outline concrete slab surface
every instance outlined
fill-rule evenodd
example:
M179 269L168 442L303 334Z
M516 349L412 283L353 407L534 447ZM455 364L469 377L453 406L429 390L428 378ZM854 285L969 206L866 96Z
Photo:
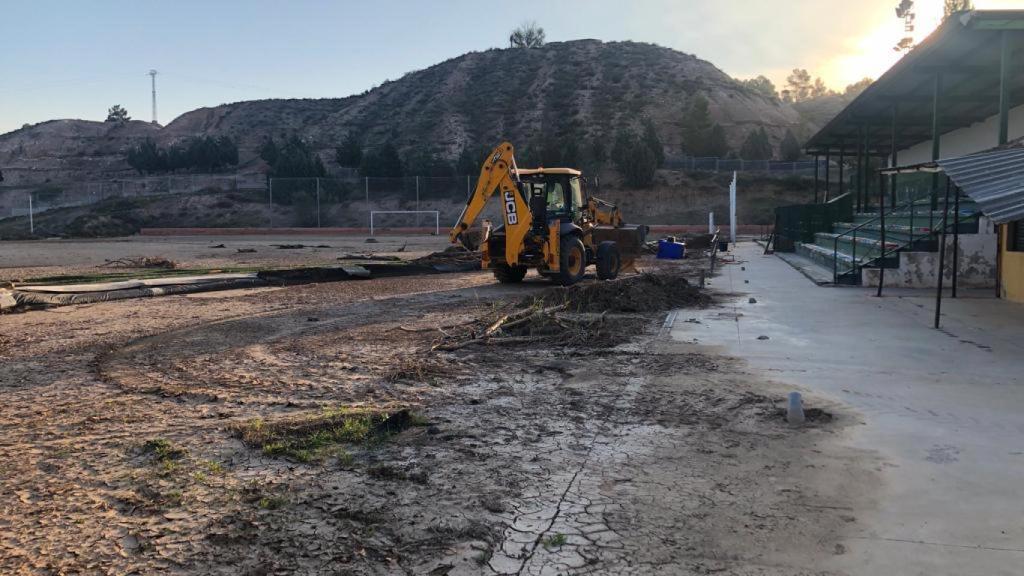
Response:
M831 566L809 567L863 575L1020 575L1024 569L1024 307L976 292L943 301L942 329L933 329L934 290L890 290L879 300L872 289L818 287L788 264L751 243L738 245L735 264L723 264L711 287L730 294L724 307L679 312L670 333L674 339L723 348L773 379L853 409L864 423L850 428L850 442L854 447L876 451L882 459L882 482L877 488L877 507L855 512L859 527Z

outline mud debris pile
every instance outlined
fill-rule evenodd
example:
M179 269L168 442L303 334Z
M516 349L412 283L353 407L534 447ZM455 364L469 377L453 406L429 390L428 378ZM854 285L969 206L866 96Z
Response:
M475 265L478 269L481 259L481 253L478 251L470 251L460 246L452 246L442 251L435 252L422 257L410 260L408 264L426 266L458 266L463 267L469 265Z
M578 312L606 312L641 313L658 312L679 308L705 307L711 303L711 296L692 285L682 274L665 271L644 273L611 281L586 283L558 289L543 297L544 302L550 304L566 304L568 309Z
M461 332L446 334L432 350L451 351L478 344L525 344L547 342L571 346L607 347L616 345L641 332L656 313L677 308L703 307L711 303L710 296L690 284L680 273L658 272L625 277L617 280L585 283L563 288L554 288L536 298L521 301L508 310L466 326Z

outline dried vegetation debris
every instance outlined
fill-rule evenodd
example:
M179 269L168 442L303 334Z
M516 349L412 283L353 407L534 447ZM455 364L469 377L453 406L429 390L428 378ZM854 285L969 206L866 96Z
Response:
M520 301L508 310L464 326L457 332L447 333L433 346L434 350L451 351L477 344L519 344L550 340L565 345L599 347L614 346L641 332L650 319L650 314L677 308L702 307L711 304L711 296L693 286L681 273L663 271L633 275L610 281L595 281L550 290L538 297Z
M458 371L458 367L446 359L434 356L414 355L407 356L388 364L383 373L383 381L390 383L424 383L433 386L440 385L444 380L453 377Z
M172 260L161 256L155 256L151 257L122 258L118 259L108 259L99 267L132 268L159 269L173 270L177 268L178 264Z

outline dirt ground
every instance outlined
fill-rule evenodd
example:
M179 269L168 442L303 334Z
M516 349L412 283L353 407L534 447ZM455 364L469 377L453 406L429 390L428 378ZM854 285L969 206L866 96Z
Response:
M0 242L0 282L61 275L99 274L113 270L107 263L112 260L151 257L163 257L176 263L179 268L196 269L282 267L337 264L339 257L352 254L392 255L411 259L450 247L447 237L421 234L401 236L381 235L375 237L376 242L367 243L365 236L271 236L200 236L160 237L136 236L112 239L10 241ZM300 245L304 247L283 249L278 246Z
M838 407L803 428L790 428L778 414L784 392L738 360L664 335L665 313L599 315L598 322L622 322L633 334L616 342L582 342L569 346L547 341L467 346L447 353L430 348L482 318L493 318L513 303L544 297L551 288L537 277L517 286L499 286L487 272L372 280L72 306L0 316L0 574L128 573L237 574L822 574L870 498L864 492L876 481L873 457L844 447L844 433L857 419ZM402 416L401 427L363 430L359 441L316 423L365 411ZM281 442L255 445L250 437L269 434ZM277 431L303 428L309 436L273 436Z

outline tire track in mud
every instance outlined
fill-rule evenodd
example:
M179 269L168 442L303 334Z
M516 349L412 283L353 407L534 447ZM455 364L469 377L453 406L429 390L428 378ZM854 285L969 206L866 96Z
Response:
M377 323L389 324L410 319L427 312L479 298L475 291L465 289L449 292L434 292L373 298L320 310L264 314L257 316L236 317L139 338L100 356L96 362L96 370L103 380L129 390L200 402L215 402L223 400L216 385L202 387L193 382L181 382L174 378L163 384L150 382L159 370L167 370L173 356L208 360L228 357L240 350L257 345L269 346L290 339L297 340L351 329Z
M337 325L374 322L372 316L390 303L389 298L404 299L426 308L432 302L470 299L473 290L429 292L407 282L396 287L420 289L419 295L387 294L390 284L381 285L379 295L338 305L330 302L318 309L305 305L285 315L271 309L276 305L251 307L244 313L225 318L220 312L232 307L179 297L154 304L181 309L176 316L163 311L156 321L138 324L144 330L158 329L161 323L179 324L193 310L222 318L153 335L129 338L123 346L109 342L138 329L130 318L139 316L139 302L108 303L61 311L60 318L76 318L74 331L64 336L52 315L32 312L12 319L20 331L37 329L30 338L38 342L70 340L72 347L53 346L42 355L7 358L0 370L4 382L0 389L4 405L0 451L0 490L16 496L0 507L0 572L77 571L100 564L115 569L157 568L153 560L135 557L142 540L131 533L153 523L151 517L137 516L130 477L145 471L131 448L147 438L197 436L200 440L194 460L217 455L208 451L209 439L224 438L222 424L203 411L219 404L199 398L160 397L151 393L151 381L169 356L175 355L174 342L185 342L195 350L222 353L232 350L231 340L239 337L249 344L269 337L286 338ZM306 316L312 310L340 311L348 316L309 323ZM151 374L133 364L138 358L153 358ZM267 330L281 318L292 318L284 330ZM93 323L87 317L102 310L106 316ZM161 525L172 531L177 523L169 520ZM96 324L91 334L78 326ZM125 550L122 536L135 544ZM128 329L109 330L124 321ZM185 558L168 550L169 558ZM169 539L169 546L182 545Z

